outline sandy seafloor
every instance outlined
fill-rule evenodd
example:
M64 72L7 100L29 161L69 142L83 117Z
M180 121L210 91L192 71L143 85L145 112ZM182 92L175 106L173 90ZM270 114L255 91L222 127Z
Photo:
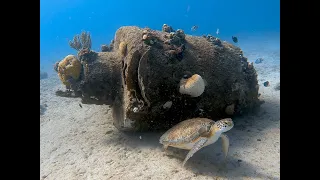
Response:
M230 149L226 164L223 160L220 140L214 144L202 149L189 159L185 167L180 166L187 151L169 148L169 154L164 153L159 140L161 133L147 133L125 134L118 131L112 124L111 111L107 105L102 106L82 104L82 109L79 105L82 100L75 98L65 98L55 96L55 90L64 88L55 74L47 79L40 80L40 104L47 106L44 115L40 115L40 179L73 180L91 179L96 180L104 179L108 180L159 179L240 179L280 179L280 90L273 89L280 80L280 55L279 40L274 40L251 38L246 38L240 45L249 61L253 62L259 57L265 58L263 63L253 65L257 69L261 95L260 99L265 101L258 114L234 118L235 126L227 134L230 139ZM263 82L269 80L270 87L264 87Z

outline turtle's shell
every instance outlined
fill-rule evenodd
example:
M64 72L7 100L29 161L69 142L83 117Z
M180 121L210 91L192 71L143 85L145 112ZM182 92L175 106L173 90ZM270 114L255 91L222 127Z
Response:
M174 144L187 143L191 142L196 139L200 136L207 134L209 132L210 128L215 122L213 120L205 118L193 118L181 122L177 124L170 129L166 132L160 137L160 143L163 144Z

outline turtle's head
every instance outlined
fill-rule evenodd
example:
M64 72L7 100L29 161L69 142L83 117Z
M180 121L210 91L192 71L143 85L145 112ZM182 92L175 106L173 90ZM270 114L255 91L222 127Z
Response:
M223 133L224 132L228 131L233 128L234 124L231 118L226 118L215 122L214 126L216 126L216 127L219 131Z

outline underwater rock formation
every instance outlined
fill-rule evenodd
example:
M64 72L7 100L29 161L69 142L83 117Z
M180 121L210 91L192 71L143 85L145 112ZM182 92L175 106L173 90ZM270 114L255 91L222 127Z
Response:
M261 102L258 98L258 87L257 75L253 65L248 63L240 48L211 36L207 38L186 35L180 28L174 32L165 32L131 26L125 26L117 30L114 41L109 45L113 47L111 52L94 52L90 50L85 53L77 53L82 66L82 70L78 80L73 82L71 89L82 97L82 103L105 104L111 105L115 126L122 131L142 130L152 130L167 129L183 120L195 117L206 117L214 120L250 112L259 107Z

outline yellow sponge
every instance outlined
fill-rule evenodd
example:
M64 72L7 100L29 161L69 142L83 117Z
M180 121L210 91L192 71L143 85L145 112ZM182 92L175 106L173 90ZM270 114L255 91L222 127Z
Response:
M70 85L69 79L76 80L78 80L80 76L82 66L79 60L78 60L76 56L72 55L67 55L63 60L59 62L58 67L58 75L63 84L67 86L71 86Z

